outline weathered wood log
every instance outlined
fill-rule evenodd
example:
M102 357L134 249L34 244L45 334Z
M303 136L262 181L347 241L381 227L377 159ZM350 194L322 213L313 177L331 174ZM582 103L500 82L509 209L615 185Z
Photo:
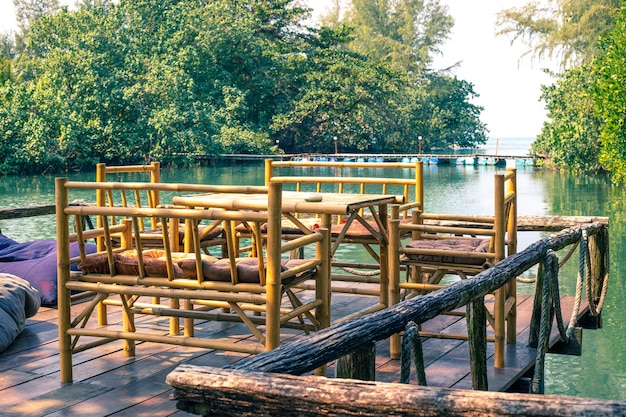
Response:
M578 242L584 227L578 226L537 241L522 251L505 259L487 270L475 276L422 296L411 299L376 313L339 323L293 344L287 343L274 350L265 352L255 356L246 358L233 365L233 369L301 375L311 371L353 351L364 344L389 338L393 334L402 332L409 320L419 324L431 319L444 312L464 306L469 302L492 292L529 269L541 260L548 249L557 250ZM583 225L590 235L597 233L607 227L601 223Z
M305 377L230 370L189 365L182 365L167 376L167 383L174 387L172 399L178 400L178 409L205 416L261 417L266 416L297 416L302 417L325 416L430 416L452 417L459 416L511 416L515 415L552 417L597 416L609 416L626 415L626 402L556 396L500 393L420 387L411 385L313 377Z
M484 296L479 298L467 304L466 309L467 313L466 318L468 326L468 336L470 355L470 361L473 389L487 391L488 389L486 348L487 344L486 325L487 320L484 302Z
M4 208L0 208L0 220L15 219L49 215L55 214L55 204L48 204L46 205L42 205L22 207ZM81 200L76 200L69 203L70 206L77 206L90 205Z
M45 205L24 207L14 208L0 208L0 220L10 219L14 219L30 217L46 215L50 215L55 213L55 204Z
M531 231L548 232L556 232L579 225L599 222L608 226L609 222L608 217L592 216L570 216L524 215L517 217L517 230L521 232ZM430 225L443 225L454 226L467 225L473 228L489 228L493 226L478 221L479 218L483 218L486 216L477 216L467 215L468 222L459 222L443 221L431 219L424 220L424 223ZM474 222L470 218L474 217L478 220Z
M609 222L609 217L593 216L564 216L542 215L535 215L531 216L518 216L517 223L517 231L549 231L556 232L579 225L599 222L608 226Z

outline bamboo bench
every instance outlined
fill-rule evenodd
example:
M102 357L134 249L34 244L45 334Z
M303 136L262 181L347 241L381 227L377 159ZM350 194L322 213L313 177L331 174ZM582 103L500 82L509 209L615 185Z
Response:
M423 162L405 163L379 162L349 162L279 161L267 159L265 163L265 183L275 182L284 184L286 189L316 193L325 192L360 194L386 194L397 195L404 222L410 222L410 213L414 210L424 210L423 179ZM333 282L353 283L353 286L333 285L332 292L379 296L381 306L388 306L388 278L385 268L380 268L381 262L386 263L386 259L373 246L387 245L386 211L379 213L371 213L372 219L364 223L347 218L348 226L345 217L337 216L331 226L331 238L333 245L331 252L332 265L341 269L345 273L334 273L331 278ZM348 243L361 245L371 257L375 263L343 262L333 258L340 243ZM388 175L391 169L402 169L412 174L404 177L393 177ZM285 238L297 237L301 232L292 228L283 228L283 234ZM376 176L366 177L358 175L362 169L376 169ZM292 171L303 170L308 175L283 175L286 169ZM360 288L359 284L373 284L378 286L379 290ZM320 219L304 219L313 225L320 225ZM333 175L311 175L311 171L321 174L330 173Z
M163 343L248 353L257 353L280 346L280 327L296 328L306 332L327 327L330 322L330 263L328 257L330 241L328 230L324 228L286 243L281 242L280 228L282 185L273 183L265 187L226 187L183 184L143 183L72 182L60 177L56 182L57 240L58 247L59 339L62 382L72 382L72 354L122 338L125 355L134 355L136 341ZM267 211L242 210L130 207L73 207L68 204L69 194L75 190L107 191L112 190L137 190L181 192L230 192L267 194ZM244 323L252 336L245 340L227 341L195 336L193 324L211 320L221 320ZM199 244L199 225L201 221L221 221L227 233L228 258L218 259L205 255ZM234 227L241 223L248 225L253 240L265 240L265 245L254 245L259 250L247 258L236 258ZM157 218L163 229L162 249L143 250L139 224L150 218ZM83 249L77 259L69 259L69 243L76 240L82 248L87 240L102 237L105 249L89 256ZM314 257L302 260L282 259L282 253L308 245L315 245ZM121 318L96 326L91 319L97 306L102 304L116 307L104 311ZM185 247L193 247L192 252L177 252L172 249L180 226L183 222L188 230ZM72 291L88 292L94 296L90 301L72 307L69 296ZM81 226L82 216L98 216L101 227L85 231ZM303 291L302 300L294 286L305 280L315 280L315 293ZM156 321L161 316L169 318L169 334L157 330ZM69 229L70 217L74 218L78 229L72 234ZM70 273L70 265L80 263L78 273ZM180 334L180 319L184 320L184 334ZM117 224L111 218L125 218ZM267 230L261 234L261 225Z

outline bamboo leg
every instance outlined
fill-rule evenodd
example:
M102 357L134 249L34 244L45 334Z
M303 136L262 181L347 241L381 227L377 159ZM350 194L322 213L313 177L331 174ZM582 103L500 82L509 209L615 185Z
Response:
M330 326L331 316L331 263L329 258L330 248L330 230L326 228L317 230L324 235L323 241L316 243L316 258L322 260L322 264L318 266L316 277L316 299L320 299L324 302L315 309L316 319L320 322L320 328L326 328ZM326 376L327 372L327 367L323 366L315 370L315 374L319 376Z
M267 306L266 319L266 350L271 350L277 348L280 343L280 313L281 291L280 273L281 239L281 218L282 196L282 184L278 183L268 183L268 200L267 248L266 250L267 264L266 287Z
M508 344L516 344L516 337L517 333L516 328L517 311L516 302L516 280L514 279L506 286L507 290L507 298L512 300L512 306L506 318L506 340Z
M69 221L68 216L64 213L64 209L68 204L68 195L65 186L66 178L55 178L56 198L55 197L56 210L56 224L57 254L57 269L58 283L57 287L58 297L58 322L59 344L60 368L60 378L62 383L68 383L73 381L72 368L71 337L67 334L71 324L71 310L70 291L65 287L70 279L70 268L69 261L70 257L69 246Z
M495 291L494 312L494 329L495 337L494 360L494 368L500 368L504 367L505 341L505 320L504 313L505 307L506 291L505 287L501 287Z
M400 267L399 262L400 258L399 251L399 245L400 243L398 225L399 226L399 205L391 205L391 215L388 224L389 245L388 248L389 252L387 261L388 265L389 302L392 307L400 302ZM390 339L390 357L393 359L399 359L401 355L401 345L400 334L393 334Z
M389 276L388 267L389 251L388 232L381 228L381 234L388 234L382 238L380 242L380 257L379 261L380 271L380 304L386 307L389 307ZM381 225L387 226L387 205L379 205L379 214Z

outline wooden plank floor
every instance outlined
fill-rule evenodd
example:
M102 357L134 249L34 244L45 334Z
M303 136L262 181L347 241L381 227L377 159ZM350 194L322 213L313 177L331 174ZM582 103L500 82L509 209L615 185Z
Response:
M181 363L222 367L235 362L247 355L243 354L150 343L137 343L136 357L128 358L123 356L120 342L114 342L74 355L74 384L61 384L59 377L57 319L56 308L42 307L36 316L28 320L27 327L11 347L0 354L0 407L2 416L185 416L190 415L177 410L174 401L169 400L170 388L165 382L165 376ZM429 338L423 344L428 384L436 387L470 388L468 343L460 340ZM533 297L518 296L518 344L508 346L505 368L497 370L490 366L489 377L490 391L505 390L521 375L531 368L534 362L534 350L526 348ZM377 381L399 382L399 361L389 359L389 343L385 340L377 343ZM241 339L249 337L240 323L207 322L198 325L196 329L207 337ZM373 298L346 294L333 294L333 315L335 319L361 309L372 302ZM441 316L425 324L424 328L461 333L465 328L464 318ZM562 298L564 317L569 317L573 303L572 298ZM297 331L284 330L284 340L301 337ZM166 331L169 325L162 319L150 317L145 320L152 320ZM488 355L491 361L493 349L490 343ZM328 368L330 377L335 373L332 365Z

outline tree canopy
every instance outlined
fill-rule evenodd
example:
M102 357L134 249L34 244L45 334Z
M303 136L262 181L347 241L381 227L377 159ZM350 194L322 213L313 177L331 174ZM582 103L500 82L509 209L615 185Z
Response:
M530 51L537 56L558 54L561 59L562 73L555 75L555 84L542 87L542 98L546 103L548 117L539 136L532 146L533 152L546 156L549 164L561 169L596 172L607 171L615 183L626 183L626 135L624 127L626 119L626 79L624 70L626 62L626 31L625 27L626 13L621 0L555 0L540 2L532 2L520 9L510 9L500 13L501 34L514 34L514 40L522 40L534 49Z
M414 151L417 135L425 137L424 147L470 146L486 142L486 127L478 120L482 109L470 103L475 94L471 83L431 70L429 61L449 32L452 21L437 1L368 1L387 8L389 36L396 42L377 56L356 47L364 26L351 19L333 26L309 27L305 23L310 11L291 0L119 0L82 0L76 9L60 8L55 0L14 0L22 5L24 19L19 36L21 47L6 37L2 43L8 47L2 62L0 77L0 173L40 172L93 166L96 162L134 163L158 160L166 164L192 160L195 155L217 155L225 153L324 152L332 151L333 137L338 136L342 151ZM36 5L49 5L48 12L38 13ZM408 55L401 57L405 47Z
M510 35L513 41L518 40L527 44L530 48L528 53L538 58L547 57L560 59L563 68L589 61L597 52L597 44L600 37L612 30L614 17L620 12L622 0L544 0L542 1L531 1L522 7L503 10L498 15L497 23L499 35Z

